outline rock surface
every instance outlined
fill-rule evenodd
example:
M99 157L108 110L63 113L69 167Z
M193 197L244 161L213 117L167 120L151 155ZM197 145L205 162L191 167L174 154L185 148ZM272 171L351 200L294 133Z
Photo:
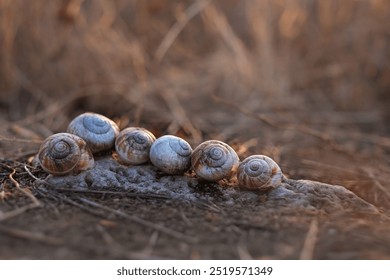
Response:
M350 211L370 213L374 213L378 211L376 207L360 198L352 192L341 186L331 185L313 181L285 179L280 186L272 190L267 194L241 190L231 182L209 183L204 182L189 174L181 176L162 175L153 165L131 166L122 166L108 156L97 160L94 168L80 174L60 177L49 176L46 181L50 185L55 188L95 189L104 190L119 189L139 193L158 194L184 202L206 201L233 206L237 203L244 204L261 204L265 207L286 207L290 209L301 208L312 210L321 210L327 213L342 211Z

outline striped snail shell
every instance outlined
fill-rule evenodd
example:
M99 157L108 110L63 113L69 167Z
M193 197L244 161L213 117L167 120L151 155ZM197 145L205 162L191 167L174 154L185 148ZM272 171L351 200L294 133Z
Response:
M228 178L232 176L236 171L239 163L239 158L235 151L227 144L223 142L215 140L210 140L202 143L197 147L195 149L192 155L191 160L192 167L198 177L208 181L218 181L224 178Z
M240 187L249 189L264 190L268 190L272 188L276 187L281 184L283 176L282 172L280 168L276 162L272 159L266 156L262 155L252 155L247 158L241 162L238 168L237 175L238 180Z
M94 165L94 158L85 141L81 138L75 135L67 133L59 133L50 136L44 140L38 153L38 160L43 169L47 172L54 175L64 175L72 173L75 173L92 168Z
M150 151L150 159L153 165L157 167L160 170L168 174L182 174L187 171L190 167L191 163L190 161L191 157L192 149L189 143L182 139L178 137L171 135L166 135L157 139L152 145Z
M154 135L149 131L143 128L135 127L130 127L121 131L117 137L115 141L115 149L119 157L119 161L125 164L131 164L136 165L146 163L149 159L149 152L151 147L153 143L156 139Z
M94 113L83 113L72 120L68 127L67 132L78 136L84 139L87 143L93 154L100 152L109 150L113 148L115 139L119 132L119 128L113 121L106 117L102 115Z

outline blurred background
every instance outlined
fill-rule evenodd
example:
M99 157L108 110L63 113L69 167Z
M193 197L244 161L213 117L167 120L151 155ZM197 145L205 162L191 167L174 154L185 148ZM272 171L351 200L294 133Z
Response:
M242 159L248 155L261 153L273 157L290 178L316 180L345 186L363 198L381 207L390 208L390 94L390 0L214 0L184 1L150 0L146 1L126 0L58 0L48 1L0 0L0 156L22 161L36 152L42 139L53 133L64 131L72 118L86 111L101 113L113 119L121 126L143 126L159 136L167 133L182 136L194 146L205 140L218 139L227 142L236 149Z

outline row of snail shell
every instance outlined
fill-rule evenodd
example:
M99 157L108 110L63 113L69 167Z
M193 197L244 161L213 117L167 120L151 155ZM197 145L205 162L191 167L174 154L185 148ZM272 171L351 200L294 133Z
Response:
M45 140L42 144L38 153L38 160L42 168L47 172L54 175L64 175L72 173L77 173L92 168L94 165L94 159L92 153L83 139L75 135L67 133L57 133L45 139Z
M254 155L245 159L240 163L239 158L234 149L224 142L213 140L203 142L192 151L190 144L178 137L170 135L166 135L161 137L154 141L149 141L150 148L149 155L151 163L166 174L182 174L192 168L198 177L204 180L216 182L225 178L230 178L237 173L239 186L246 189L266 191L278 186L282 183L283 178L283 174L277 163L267 156L261 155ZM151 133L147 131L144 133Z
M166 135L157 139L150 131L139 127L130 127L119 132L118 126L111 120L101 115L93 113L85 113L75 118L69 125L67 133L58 133L47 138L43 143L38 154L38 159L43 169L49 173L56 175L74 174L93 167L94 163L93 154L100 153L107 150L111 150L115 146L118 161L122 164L131 165L143 164L149 161L162 172L174 175L182 174L192 168L198 177L207 181L217 181L237 175L239 187L255 190L268 190L281 184L283 177L280 167L269 157L262 155L251 156L240 162L237 154L228 144L215 140L206 141L202 143L193 150L188 142L178 137L171 135Z

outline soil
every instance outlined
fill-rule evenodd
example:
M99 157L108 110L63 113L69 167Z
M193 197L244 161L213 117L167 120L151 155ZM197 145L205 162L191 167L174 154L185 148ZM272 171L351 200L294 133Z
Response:
M0 242L0 259L386 259L390 258L390 237L387 233L390 225L390 214L360 198L346 188L312 181L285 179L282 185L267 193L241 190L230 181L215 183L205 183L196 178L191 173L180 176L168 176L160 173L151 165L132 167L121 166L112 159L106 157L98 160L95 168L74 176L54 177L36 169L15 162L5 161L1 163L3 174L17 170L13 177L17 181L7 180L2 191L11 197L2 197L0 231L2 235ZM22 182L31 188L15 189L15 182Z

